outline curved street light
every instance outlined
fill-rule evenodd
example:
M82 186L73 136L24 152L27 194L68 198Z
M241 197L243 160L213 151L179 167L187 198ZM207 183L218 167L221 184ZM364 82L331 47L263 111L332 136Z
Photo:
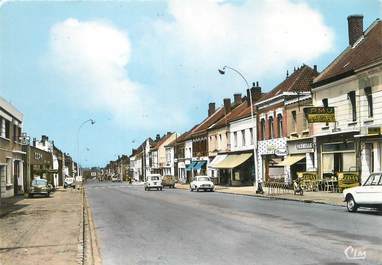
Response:
M253 184L257 187L257 191L262 192L262 189L258 182L260 181L258 175L258 169L256 165L257 159L258 161L257 154L257 127L255 123L254 117L253 102L252 93L253 92L249 91L249 97L251 108L251 121L253 128L252 139L254 147L253 149L254 161L255 179L255 183ZM247 80L240 71L234 68L233 68L226 65L222 68L217 71L222 75L226 74L226 69L232 70L236 73L244 80L248 90L252 89L251 88L248 81Z
M85 124L90 122L92 126L93 125L95 124L95 120L91 119L89 119L84 121L80 124L80 125L77 132L77 157L78 161L77 164L77 168L78 170L77 175L80 175L80 144L79 137L81 128L85 125Z

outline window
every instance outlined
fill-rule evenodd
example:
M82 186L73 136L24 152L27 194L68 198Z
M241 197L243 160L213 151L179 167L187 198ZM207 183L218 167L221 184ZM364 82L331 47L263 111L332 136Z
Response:
M307 116L304 112L303 115L303 129L306 130L308 129L308 123Z
M13 141L16 142L17 142L18 139L17 132L18 134L17 125L14 124L13 127Z
M10 139L10 125L11 125L9 120L5 120L5 138Z
M265 125L265 121L263 118L261 121L261 139L264 140L265 140L265 130L266 132Z
M237 132L234 132L234 147L237 147Z
M279 138L283 137L283 126L282 115L280 114L278 114L277 117L278 132L278 136Z
M273 117L269 117L269 138L272 139L274 138L274 134Z
M241 130L242 140L242 146L245 146L246 145L245 136L245 130Z
M0 117L0 126L1 124L0 132L0 136L4 138L5 138L5 119Z
M328 107L328 100L329 99L326 98L322 99L323 108L324 107Z
M357 120L356 105L356 96L355 91L352 91L348 93L348 99L350 104L351 110L352 120L353 122Z
M292 128L293 132L296 132L297 130L297 115L296 111L293 111L291 112L292 116Z
M368 117L371 118L373 117L373 102L372 91L371 87L368 87L364 89L366 98L367 99L368 109Z
M252 146L254 143L254 141L253 136L254 138L253 132L253 128L250 128L250 138L251 136L250 142Z

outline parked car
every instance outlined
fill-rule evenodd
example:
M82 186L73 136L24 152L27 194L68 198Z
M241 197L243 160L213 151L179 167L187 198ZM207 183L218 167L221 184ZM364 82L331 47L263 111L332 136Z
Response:
M113 175L115 176L112 176L111 180L113 181L111 182L122 182L122 179L117 175Z
M165 175L162 179L162 186L164 187L175 188L176 178L174 176L170 175Z
M45 179L33 179L31 185L31 187L29 193L29 197L33 197L35 195L45 195L43 196L49 197L50 195L50 188L47 180Z
M364 183L362 186L355 187L343 190L344 201L346 202L348 211L351 212L355 212L360 207L376 208L382 211L382 173L381 172L377 173L372 173Z
M193 178L191 183L190 184L190 191L194 191L194 190L198 191L201 190L208 191L206 190L213 192L214 190L214 185L210 178L207 176L197 176Z
M64 181L64 186L65 190L67 188L75 188L75 179L72 177L66 177Z
M147 176L147 181L144 183L144 187L146 191L153 189L162 190L163 186L162 185L161 175L159 174L152 174Z

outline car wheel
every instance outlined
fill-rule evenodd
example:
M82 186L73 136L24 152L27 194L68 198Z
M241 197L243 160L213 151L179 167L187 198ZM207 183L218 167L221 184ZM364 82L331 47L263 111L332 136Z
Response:
M196 186L196 191L199 192L201 190L197 187Z
M160 191L162 191L162 187L161 186Z
M193 189L190 185L190 192L193 192Z
M50 193L47 193L46 197L50 197Z
M350 195L347 199L346 201L347 203L347 208L349 212L356 212L358 207L358 206L353 197L353 196Z

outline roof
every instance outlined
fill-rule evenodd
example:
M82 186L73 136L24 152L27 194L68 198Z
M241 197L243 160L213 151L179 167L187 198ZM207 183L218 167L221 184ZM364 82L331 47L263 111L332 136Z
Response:
M280 95L285 92L307 92L311 90L311 85L314 77L318 76L318 72L307 65L304 64L303 66L299 68L295 71L288 77L273 89L258 100L258 103L276 96Z
M230 112L214 124L208 129L215 129L223 127L229 124L230 121L237 119L240 115L242 113L248 108L250 112L250 105L249 107L246 98L243 98L245 99Z
M223 117L225 116L225 111L224 107L221 107L211 115L206 118L197 126L192 130L190 132L185 138L186 140L192 137L193 136L206 132L209 127L214 124L218 121Z
M313 87L317 87L354 74L354 71L360 68L374 63L382 59L382 22L378 18L364 33L355 43L353 46L349 46L326 68L314 81Z
M170 132L166 134L158 140L155 141L152 147L153 150L157 149L169 138L174 134Z

